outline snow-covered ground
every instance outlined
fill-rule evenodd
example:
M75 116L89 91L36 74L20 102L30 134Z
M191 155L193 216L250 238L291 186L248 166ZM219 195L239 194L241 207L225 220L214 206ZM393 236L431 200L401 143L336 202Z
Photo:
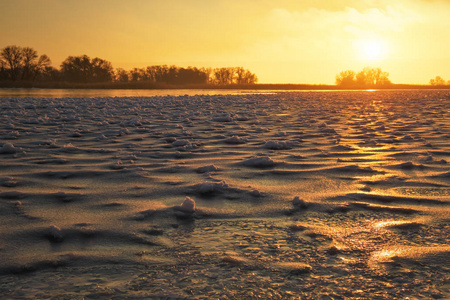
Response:
M47 298L64 296L70 298L150 297L243 299L336 298L449 298L450 242L450 91L360 91L356 92L312 92L261 94L98 98L0 98L0 296L8 298Z

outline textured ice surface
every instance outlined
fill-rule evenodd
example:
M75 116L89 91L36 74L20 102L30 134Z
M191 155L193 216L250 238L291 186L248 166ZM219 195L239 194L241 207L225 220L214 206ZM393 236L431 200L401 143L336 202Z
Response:
M309 92L262 94L98 98L1 98L0 141L0 294L7 298L118 298L289 299L345 298L350 299L449 298L449 264L450 138L450 93L446 91L361 91L357 92Z

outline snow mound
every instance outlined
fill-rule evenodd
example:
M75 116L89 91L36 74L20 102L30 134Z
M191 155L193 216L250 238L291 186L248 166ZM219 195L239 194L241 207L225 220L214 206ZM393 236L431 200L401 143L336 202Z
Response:
M302 199L300 199L297 195L292 201L292 202L294 209L303 209L307 208L307 206L306 202Z
M245 144L247 141L247 139L240 137L236 136L232 136L232 137L225 139L224 142L228 144Z
M254 197L261 197L264 195L258 190L254 190L250 192L250 196L251 195Z
M275 162L269 157L267 156L263 156L261 157L257 157L248 159L241 162L241 164L247 167L260 168L268 168L273 167L275 166Z
M186 140L175 140L172 144L172 146L177 147L182 147L190 144L190 142Z
M188 197L186 197L184 201L180 204L182 205L176 206L174 208L175 212L175 216L181 218L191 218L195 211L196 211L195 202L192 198Z
M64 237L61 229L58 227L54 225L50 225L46 233L47 238L51 241L54 242L62 242L62 241Z
M0 154L14 154L18 152L20 152L20 148L16 148L13 144L9 143L4 143L2 147L0 149Z
M208 173L213 172L218 170L218 168L214 165L206 165L208 166L203 166L196 169L196 172L199 173Z
M183 139L181 140L175 140L171 145L174 147L178 148L178 150L185 151L193 150L194 149L200 146L198 145L200 144L190 142L190 141Z
M195 202L192 198L188 197L187 196L180 206L177 207L178 210L187 213L194 213L196 209L195 204Z
M231 122L233 121L233 117L228 114L220 114L222 115L217 115L212 118L212 121L217 122Z
M269 140L271 141L267 141L263 146L263 148L269 149L272 150L286 150L291 148L290 143L285 141L279 141Z
M222 181L218 183L210 182L205 182L198 185L197 186L197 192L201 194L210 194L223 191L223 190L228 188L228 184L225 183L225 181Z

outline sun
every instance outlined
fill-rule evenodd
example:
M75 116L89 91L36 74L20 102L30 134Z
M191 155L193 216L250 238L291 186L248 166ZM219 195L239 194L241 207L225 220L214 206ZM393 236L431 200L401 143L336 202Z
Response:
M381 53L381 46L379 42L373 41L366 41L364 45L364 53L367 58L371 59L375 59L380 57Z
M361 59L370 60L374 60L381 59L385 58L387 50L387 46L385 42L383 40L379 39L360 39L362 40L358 40L355 44L356 50L359 55Z

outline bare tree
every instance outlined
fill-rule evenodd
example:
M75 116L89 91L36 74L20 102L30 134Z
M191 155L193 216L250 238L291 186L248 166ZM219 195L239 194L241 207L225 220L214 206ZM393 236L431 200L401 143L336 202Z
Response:
M9 75L10 79L14 81L18 79L19 78L22 64L22 60L23 56L22 48L14 45L12 46L8 46L2 49L0 56L5 65L8 70L9 68Z
M214 69L214 75L215 83L219 85L224 85L233 83L234 73L234 72L233 68L228 68L222 67L224 68L218 68Z
M391 81L387 78L389 77L389 73L388 72L384 72L379 68L375 68L377 69L373 69L373 73L375 81L375 86L383 86L391 84Z
M255 74L250 72L249 70L245 70L244 76L243 77L242 84L253 84L257 83L258 79L256 75Z
M128 82L129 80L129 76L127 71L121 68L117 68L115 74L115 81L122 82Z
M21 79L24 80L29 80L33 78L34 76L34 68L36 65L37 60L38 56L37 51L30 47L26 47L22 48L22 74Z
M44 73L49 72L54 72L54 70L51 66L51 61L49 57L46 55L44 54L40 56L37 62L33 67L34 71L34 74L33 79L36 79L39 75L43 75L45 76L49 75Z
M238 68L234 68L235 76L235 80L237 84L242 84L246 83L245 80L246 74L246 70L242 67L236 67Z
M200 71L204 73L207 79L207 84L213 84L214 79L213 78L212 76L213 72L212 68L201 68Z

